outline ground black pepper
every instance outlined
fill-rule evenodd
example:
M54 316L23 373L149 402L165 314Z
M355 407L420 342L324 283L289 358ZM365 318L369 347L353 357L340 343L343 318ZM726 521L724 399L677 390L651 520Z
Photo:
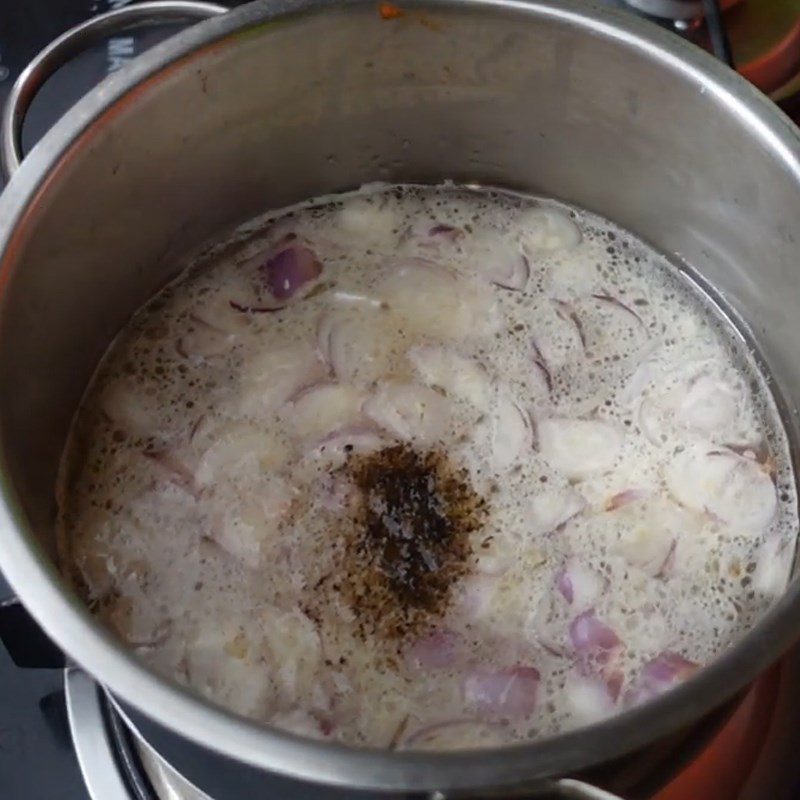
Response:
M465 573L472 550L470 536L484 524L487 513L487 502L472 489L466 470L453 467L445 452L438 450L418 451L408 445L395 445L375 453L352 457L343 469L359 491L354 520L345 542L342 592L357 617L359 631L363 637L370 635L397 638L428 627L448 609L453 585Z

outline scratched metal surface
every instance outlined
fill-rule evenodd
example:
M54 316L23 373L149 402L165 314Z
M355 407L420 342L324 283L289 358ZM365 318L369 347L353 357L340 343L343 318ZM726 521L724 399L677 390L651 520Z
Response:
M22 670L14 665L4 648L0 645L0 800L88 800L68 734L61 672L56 670ZM4 102L11 84L30 58L50 41L73 25L93 15L124 4L124 0L0 0L0 104ZM176 30L172 27L139 31L118 36L76 58L49 80L34 102L23 131L23 141L26 151L82 95L109 73L140 52ZM0 574L0 601L10 595L10 590Z
M22 670L14 666L4 649L0 646L0 800L89 800L79 773L67 730L60 671ZM129 0L0 0L0 105L4 100L12 82L31 57L55 37L73 25L93 15L125 4ZM31 148L53 122L82 94L88 91L106 75L140 52L174 31L174 27L120 35L76 58L48 82L34 102L22 133L25 149ZM782 727L772 738L781 746L768 749L785 757L787 739L784 734L790 707L800 706L800 697L795 702L784 702ZM762 769L772 777L785 771L772 762ZM800 96L787 108L800 119ZM0 600L9 596L10 591L0 575ZM779 797L775 786L770 788L770 796ZM620 5L622 0L604 0L612 5ZM753 797L764 797L758 789ZM240 4L235 0L229 0L228 5ZM792 792L799 785L793 782Z

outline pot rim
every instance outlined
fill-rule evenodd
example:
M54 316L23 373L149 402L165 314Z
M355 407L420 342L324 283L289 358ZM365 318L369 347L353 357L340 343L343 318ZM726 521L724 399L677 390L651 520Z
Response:
M439 753L395 752L312 741L240 718L149 670L95 621L80 601L66 591L54 564L26 531L24 516L8 478L0 441L0 568L28 610L50 637L76 661L131 706L164 727L200 745L234 759L290 777L361 789L405 790L489 788L574 772L628 753L681 728L733 696L787 649L800 633L800 581L793 579L785 594L744 638L687 682L652 702L593 725L543 740L490 750ZM33 225L34 212L65 165L89 146L94 133L126 103L154 87L171 72L217 48L235 46L237 35L275 19L294 20L307 15L352 13L353 9L375 8L372 0L347 0L333 8L324 0L289 0L278 5L260 0L188 28L144 53L105 80L100 87L79 101L35 146L0 197L0 293L15 254ZM800 193L800 131L755 88L700 49L644 21L578 0L404 0L403 6L468 13L483 12L522 17L547 18L574 25L643 53L692 83L741 118L754 135L795 176Z

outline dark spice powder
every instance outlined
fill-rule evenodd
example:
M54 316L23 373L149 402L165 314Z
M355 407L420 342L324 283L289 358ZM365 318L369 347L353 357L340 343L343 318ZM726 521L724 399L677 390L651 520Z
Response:
M420 452L407 445L395 445L374 453L351 457L343 469L359 491L359 501L356 505L354 524L347 533L341 590L355 613L361 636L376 635L395 639L428 627L448 609L453 585L465 573L472 550L469 536L483 526L487 512L487 504L472 488L466 470L455 468L441 450Z

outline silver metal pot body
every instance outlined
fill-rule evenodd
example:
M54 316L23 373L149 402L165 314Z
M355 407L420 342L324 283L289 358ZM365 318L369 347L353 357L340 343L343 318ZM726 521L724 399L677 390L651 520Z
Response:
M459 181L492 184L553 196L603 214L699 271L751 327L785 408L793 437L800 389L800 226L800 138L792 124L748 84L691 46L650 26L567 0L427 0L404 5L402 14L380 14L376 4L293 0L283 3L255 3L187 30L129 64L71 110L30 154L0 199L0 441L1 453L0 566L34 617L68 654L135 710L187 739L255 767L334 784L395 790L456 789L509 785L567 773L614 759L675 732L724 702L782 652L800 631L798 582L746 638L685 685L657 701L587 729L528 745L480 753L402 754L309 742L238 719L150 673L95 623L61 579L54 561L54 480L70 421L99 357L134 310L173 275L177 259L259 211L371 181Z

